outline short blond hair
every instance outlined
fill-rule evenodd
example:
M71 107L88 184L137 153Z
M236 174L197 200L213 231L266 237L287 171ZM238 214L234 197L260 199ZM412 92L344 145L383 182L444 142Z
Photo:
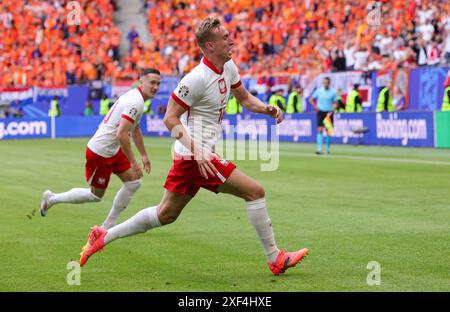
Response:
M216 29L220 27L222 25L220 19L216 17L208 17L203 21L197 29L196 34L195 32L197 44L201 47L199 48L203 48L205 47L205 43L211 40L212 32Z

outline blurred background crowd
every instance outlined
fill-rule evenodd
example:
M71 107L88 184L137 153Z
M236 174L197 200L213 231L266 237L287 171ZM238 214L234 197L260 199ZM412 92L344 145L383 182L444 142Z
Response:
M365 71L393 69L402 67L450 65L450 2L435 0L396 0L371 2L376 8L368 8L367 1L349 0L279 0L233 0L209 1L187 0L182 1L172 0L140 1L148 22L148 41L141 40L142 35L133 26L126 35L129 46L125 53L118 53L122 35L114 20L114 12L118 9L114 0L78 0L83 12L80 25L69 25L66 21L68 0L1 0L0 8L0 86L59 86L92 80L135 80L139 69L156 66L164 75L183 75L197 64L202 55L195 44L194 30L199 21L210 15L220 15L235 40L236 50L234 58L240 69L241 75L257 76L294 74L299 75L316 75L320 73L355 70Z

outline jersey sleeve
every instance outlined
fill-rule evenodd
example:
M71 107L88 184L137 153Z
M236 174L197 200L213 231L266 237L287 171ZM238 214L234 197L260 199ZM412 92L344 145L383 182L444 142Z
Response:
M189 73L182 79L176 88L172 93L171 97L176 103L182 107L187 110L192 106L201 95L204 89L203 86L203 78L196 74Z
M315 89L311 97L313 99L317 99L318 97L318 89Z
M122 112L121 118L123 118L127 120L132 123L139 122L139 120L137 120L138 116L142 115L143 107L142 105L134 104L131 102L127 102Z
M239 71L235 63L231 60L230 59L231 77L231 88L234 89L239 87L242 83L240 78Z

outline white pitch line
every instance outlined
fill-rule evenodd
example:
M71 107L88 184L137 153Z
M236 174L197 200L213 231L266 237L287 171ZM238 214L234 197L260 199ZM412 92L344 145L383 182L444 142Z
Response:
M450 166L450 162L436 161L423 160L415 159L391 158L385 157L377 157L363 156L341 155L318 155L311 153L302 153L287 151L280 151L280 155L286 154L291 155L295 155L309 157L314 157L321 158L319 157L330 158L350 159L361 160L380 161L384 162L388 161L392 162L409 163L422 164L439 165Z
M440 161L436 161L416 159L393 158L385 157L358 156L350 155L337 155L333 154L329 155L316 155L315 153L297 152L288 151L280 149L280 155L291 155L308 157L327 158L345 159L364 160L374 161L389 162L409 163L416 164L437 165L450 166L450 162ZM236 147L235 152L239 152L241 149ZM165 142L160 144L163 146L168 145ZM227 159L230 161L234 161L237 159ZM161 142L156 141L156 145ZM271 154L271 151L267 151L267 153ZM153 144L147 144L149 147ZM246 149L246 152L249 152L249 149ZM169 146L171 147L172 142Z

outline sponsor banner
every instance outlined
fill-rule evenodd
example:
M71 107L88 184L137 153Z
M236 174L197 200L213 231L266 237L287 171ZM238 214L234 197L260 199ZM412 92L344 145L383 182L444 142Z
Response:
M334 115L334 128L333 143L342 144L356 144L379 145L402 146L434 147L434 127L433 112L400 112L398 113L342 113ZM316 114L309 113L301 114L285 115L285 120L278 127L279 141L302 142L315 143L317 133Z
M413 110L441 110L445 86L446 76L450 69L449 67L427 67L425 68L418 68L410 70L408 93L409 91L409 105L408 109Z
M373 113L334 113L334 128L333 143L342 144L376 144L374 138L375 121ZM317 118L315 113L307 113L303 114L298 114L286 115L282 123L277 126L280 141L315 143L317 134Z
M279 137L279 141L299 142L303 142L312 143L316 141L316 129L317 127L316 114L285 114L283 122L277 126L277 130Z
M163 116L157 115L144 115L141 120L140 124L143 135L151 136L170 137L171 135L169 131L165 125L163 121Z
M432 147L434 146L434 120L433 112L400 112L398 113L380 113L374 114L376 121L376 136L375 140L372 144L382 145L401 146Z
M247 139L254 140L260 137L270 137L270 124L268 116L263 115L247 114L239 114L235 116L235 123L230 123L229 126L235 126L235 138L240 139ZM229 119L231 121L233 120Z
M373 113L342 113L334 115L334 124L333 143L344 144L376 144L375 135L375 121Z
M41 114L40 115L44 114L47 115L50 107L50 102L54 99L55 95L59 97L59 104L62 115L77 115L81 114L77 110L83 106L86 101L83 101L68 103L69 95L69 89L64 87L63 88L51 87L35 87L33 90L33 107L39 110ZM74 92L71 92L72 97Z
M37 138L51 138L51 127L50 118L32 119L26 119L4 119L0 120L0 140L16 139Z
M396 113L357 113L351 114L343 113L334 115L334 131L333 142L339 144L356 144L402 146L431 147L435 146L434 117L434 112L400 112ZM234 115L226 115L222 124L224 139L253 140L260 138L272 140L277 133L280 141L315 143L317 131L316 114L312 113L299 114L285 115L285 120L279 125L274 126L276 123L275 119L265 115L244 114ZM9 139L34 138L51 138L51 121L49 117L39 119L5 119L0 121L0 140ZM55 119L55 137L70 137L93 136L102 120L102 116L81 116L79 117L59 117ZM170 133L163 122L162 116L154 115L150 116L146 115L141 121L141 128L144 135L170 137ZM436 111L437 147L450 147L450 113Z
M56 96L63 97L67 97L68 95L68 89L65 87L35 87L34 89L34 93L36 97L52 97Z
M93 135L96 131L99 125L103 121L104 116L75 116L71 117L59 117L55 118L55 131L56 137L82 137L86 136L89 137Z

